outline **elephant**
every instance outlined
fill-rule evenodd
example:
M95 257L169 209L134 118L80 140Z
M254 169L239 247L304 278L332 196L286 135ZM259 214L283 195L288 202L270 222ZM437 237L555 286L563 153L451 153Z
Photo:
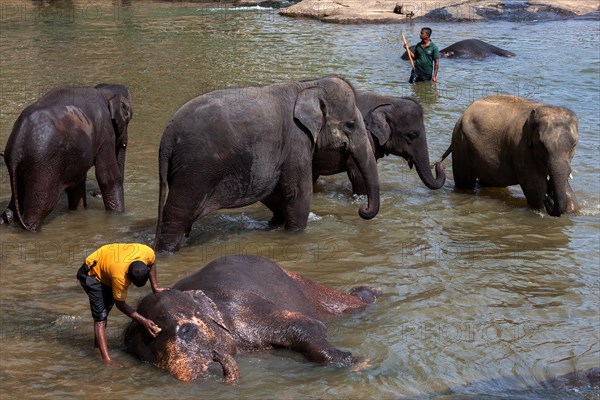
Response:
M530 207L537 209L545 208L550 216L559 216L566 212L577 212L580 208L568 180L571 175L571 163L578 140L578 120L576 114L567 108L552 106L509 95L493 95L476 101L467 108L458 120L453 131L451 144L442 157L442 160L452 153L452 162L456 188L472 189L478 180L483 186L502 187L519 184L523 191Z
M1 223L14 223L15 213L23 228L30 231L38 231L47 215L55 208L63 191L67 193L69 210L75 210L81 206L87 207L85 183L88 170L94 165L106 211L124 212L124 195L123 188L125 155L128 136L127 128L132 116L131 104L132 96L125 86L114 84L100 84L94 87L68 87L56 88L45 94L37 101L23 110L14 125L5 147L4 158L9 173L12 194L10 202L1 217Z
M482 60L493 55L511 58L516 56L515 53L502 49L493 45L477 39L467 39L456 42L451 45L440 50L440 57L447 58L461 58ZM406 52L402 56L402 60L408 60L408 56ZM411 50L413 50L413 46L411 46Z
M414 165L421 180L429 189L438 189L444 185L446 176L443 164L439 163L435 164L436 172L436 178L432 175L430 167L427 141L421 105L413 98L385 96L370 92L362 92L358 91L356 97L357 105L364 119L372 149L377 160L390 154L406 158L411 169ZM313 183L317 180L320 175L330 175L346 171L351 182L353 193L363 195L367 193L364 182L354 161L348 153L317 150L313 159Z
M188 235L195 220L217 209L243 207L260 201L274 213L270 225L284 225L286 230L302 231L307 225L313 190L312 179L312 157L316 148L350 153L364 178L368 195L368 204L360 207L359 214L364 220L375 217L379 209L379 179L376 165L362 117L356 105L354 87L346 80L335 75L324 78L274 84L261 87L219 90L198 96L178 109L165 129L160 145L159 158L160 194L155 250L162 253L171 253L178 250L184 237Z
M147 295L140 302L137 312L155 322L161 328L157 338L151 337L143 326L133 320L125 329L124 344L128 352L171 373L177 379L188 382L207 378L222 371L225 382L235 382L241 377L234 356L239 353L278 348L288 349L301 353L309 360L317 363L347 366L362 361L350 353L335 348L326 339L326 326L324 321L333 317L361 310L376 300L380 292L364 286L359 286L346 293L310 280L283 268L265 258L252 255L228 255L215 260L178 281L167 291Z

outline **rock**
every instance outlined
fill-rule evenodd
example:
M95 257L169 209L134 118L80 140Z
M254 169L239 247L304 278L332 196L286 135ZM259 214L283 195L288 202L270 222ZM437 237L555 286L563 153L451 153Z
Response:
M257 6L264 7L280 8L290 6L292 3L292 1L286 0L238 0L234 2L234 6L243 7L253 7Z
M600 8L597 0L519 0L510 2L497 0L477 0L465 2L464 0L421 0L417 2L411 2L379 0L303 0L296 4L283 9L280 14L292 17L302 17L318 19L325 22L348 23L396 23L408 20L421 21L459 21L492 20L521 21L577 18L600 19Z

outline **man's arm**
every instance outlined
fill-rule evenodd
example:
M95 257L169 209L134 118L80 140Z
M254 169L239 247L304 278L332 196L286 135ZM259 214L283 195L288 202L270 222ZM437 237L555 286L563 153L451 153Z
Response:
M437 76L439 68L439 58L435 59L434 60L434 71L432 79L433 82L437 82Z
M161 292L167 290L169 290L169 288L165 288L159 287L157 283L156 272L156 264L155 262L150 265L149 270L149 278L152 290L154 293Z
M144 317L136 311L131 307L124 301L115 300L115 304L119 310L129 317L135 320L143 326L144 326L153 338L157 336L156 330L158 327L154 322Z
M416 58L416 54L410 50L410 46L409 48L408 44L405 44L404 47L405 48L407 53L410 55L413 60L417 59Z

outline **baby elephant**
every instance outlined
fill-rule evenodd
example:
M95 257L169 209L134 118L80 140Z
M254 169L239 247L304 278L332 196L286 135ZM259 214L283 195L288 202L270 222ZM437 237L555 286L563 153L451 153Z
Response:
M549 106L513 96L497 95L480 99L469 106L459 119L454 128L451 145L442 157L442 160L451 153L456 188L472 189L478 179L481 184L496 187L504 187L516 184L520 185L530 206L537 209L544 207L550 216L559 216L566 212L577 212L579 207L568 180L571 173L571 164L578 138L578 121L576 115L566 108Z
M130 352L169 372L182 381L193 381L209 376L211 366L222 368L225 381L234 382L241 375L233 356L238 353L273 348L287 348L301 353L314 362L348 365L356 361L350 353L338 350L326 341L326 327L322 320L336 315L359 310L375 300L376 293L365 287L357 287L349 294L321 285L282 268L267 259L255 256L239 255L220 258L175 283L170 291L151 294L142 299L137 311L144 316L151 319L162 329L157 338L152 338L144 327L133 321L127 328L125 334L125 345Z

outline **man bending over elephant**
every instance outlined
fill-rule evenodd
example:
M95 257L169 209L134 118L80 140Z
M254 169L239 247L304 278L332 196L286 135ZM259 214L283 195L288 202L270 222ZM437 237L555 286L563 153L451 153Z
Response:
M154 337L160 332L160 328L151 320L143 317L126 303L127 291L131 283L139 287L144 286L149 278L153 293L161 292L169 289L158 287L156 273L155 252L146 245L135 243L116 243L103 246L87 257L77 274L77 278L89 297L91 311L94 322L95 349L99 349L105 364L122 368L122 365L112 360L109 356L106 332L107 317L114 304L125 314L139 323Z

